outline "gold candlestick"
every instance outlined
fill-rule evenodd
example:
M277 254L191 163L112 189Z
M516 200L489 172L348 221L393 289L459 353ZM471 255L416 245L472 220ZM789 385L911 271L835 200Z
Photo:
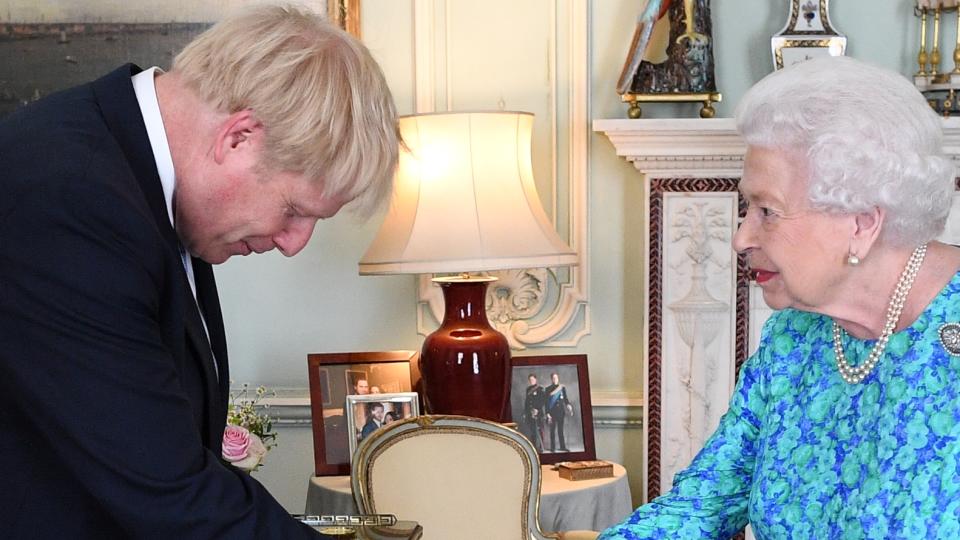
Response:
M934 21L933 42L932 51L930 57L930 61L931 69L930 73L931 77L935 77L939 71L940 58L939 39L939 33L941 10L938 6L934 11Z
M920 11L921 26L920 47L917 59L919 66L919 70L916 75L919 76L926 76L927 57L926 46L927 8L922 8ZM960 40L960 36L958 36L958 40Z
M953 60L955 66L952 73L956 74L960 74L960 8L958 8L956 22L957 31L955 48L953 54Z

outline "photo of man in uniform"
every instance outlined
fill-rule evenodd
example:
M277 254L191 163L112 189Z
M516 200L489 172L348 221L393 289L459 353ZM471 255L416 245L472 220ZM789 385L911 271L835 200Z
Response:
M543 452L543 443L542 430L545 411L545 395L544 388L538 384L535 373L530 373L528 377L529 384L526 389L524 404L524 410L521 431L533 444L538 453Z
M547 403L546 409L547 413L546 415L547 421L550 427L550 452L557 452L556 445L557 434L559 437L559 452L568 452L565 441L564 432L564 422L566 414L573 415L573 407L567 396L566 387L559 382L559 375L556 371L551 374L551 385L547 386L545 390Z

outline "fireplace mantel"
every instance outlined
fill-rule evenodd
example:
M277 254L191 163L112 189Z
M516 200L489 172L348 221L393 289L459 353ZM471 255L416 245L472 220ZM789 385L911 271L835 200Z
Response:
M615 147L618 156L624 157L643 173L657 176L668 175L686 175L716 177L740 176L745 145L735 129L734 118L715 118L711 119L609 119L594 120L593 130L604 133ZM960 117L943 118L945 151L960 166Z

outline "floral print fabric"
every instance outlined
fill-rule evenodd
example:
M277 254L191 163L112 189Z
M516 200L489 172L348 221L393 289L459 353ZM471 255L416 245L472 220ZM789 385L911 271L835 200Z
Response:
M960 359L943 348L937 331L943 324L960 322L960 276L959 272L911 326L892 335L880 362L861 384L846 384L836 369L830 317L788 309L774 314L765 326L758 351L744 364L730 406L716 430L689 467L675 475L673 490L636 510L626 521L603 532L599 539L728 539L749 521L757 539L919 539L958 538L960 531ZM865 360L876 340L858 340L845 334L843 344L848 361Z

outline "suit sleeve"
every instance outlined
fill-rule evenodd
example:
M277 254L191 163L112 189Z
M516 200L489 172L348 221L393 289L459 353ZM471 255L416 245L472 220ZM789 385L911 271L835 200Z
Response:
M728 410L722 417L718 427L688 468L676 474L670 491L639 508L623 522L604 531L597 540L628 539L632 540L668 538L682 540L707 539L726 540L747 524L747 509L754 468L758 436L766 400L764 394L758 352L744 364Z
M73 172L74 178L53 183L33 182L31 189L8 194L7 204L0 204L0 363L0 401L10 414L29 415L38 453L51 454L63 473L75 479L129 536L139 538L209 538L256 539L321 537L291 518L258 482L223 465L202 443L169 343L159 322L164 310L180 308L164 300L177 266L166 256L144 204L118 183ZM93 157L87 169L107 176L129 174L109 159Z

